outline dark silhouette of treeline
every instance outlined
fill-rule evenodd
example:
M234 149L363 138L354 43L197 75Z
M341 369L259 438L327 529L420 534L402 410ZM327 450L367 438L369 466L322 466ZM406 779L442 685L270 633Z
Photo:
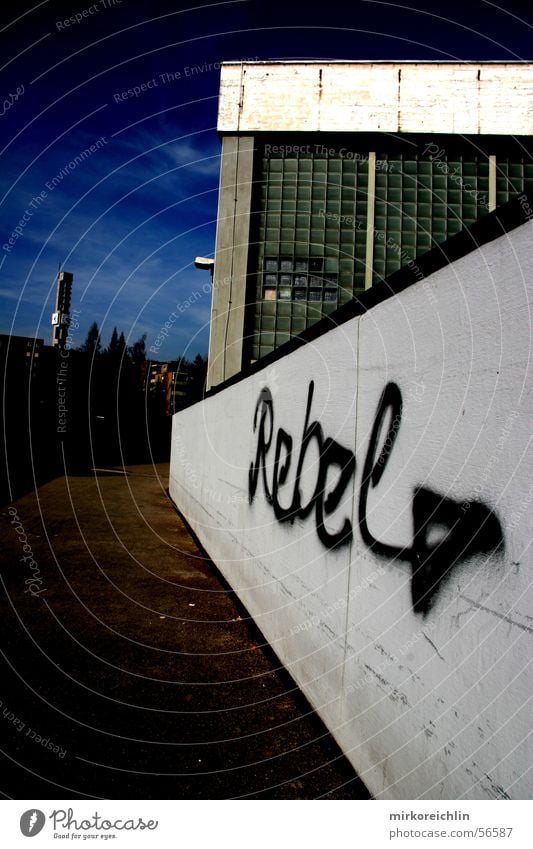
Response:
M0 493L3 504L59 475L91 474L94 468L167 461L170 455L171 413L203 397L207 360L199 354L193 362L182 357L167 365L173 379L169 402L169 384L150 380L151 365L146 356L145 335L128 346L123 333L114 328L108 345L104 348L97 324L93 323L84 342L79 348L38 346L37 340L23 340L19 337L2 337L0 360L3 390L1 447L3 459ZM31 345L25 351L19 340Z

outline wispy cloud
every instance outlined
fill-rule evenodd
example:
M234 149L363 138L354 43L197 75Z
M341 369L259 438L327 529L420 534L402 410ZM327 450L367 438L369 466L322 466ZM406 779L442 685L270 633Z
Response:
M95 142L93 135L79 128L58 151L52 149L40 158L36 143L14 157L12 174L20 173L32 162L14 192L8 192L12 181L0 174L0 191L9 193L3 205L4 227L1 238L4 244L33 198L43 190L46 195L10 251L0 272L1 296L4 302L4 325L11 322L14 306L25 286L16 326L21 333L32 327L47 335L54 277L60 262L75 274L73 302L82 308L82 327L96 320L112 327L114 323L130 333L154 331L178 300L187 298L198 284L198 276L192 265L195 254L213 252L219 165L219 143L213 133L183 133L163 124L155 130L136 128L126 136L111 138L73 168L68 166ZM175 343L182 345L189 329L194 333L209 320L209 305L197 304L184 316ZM63 171L63 178L50 190L45 186ZM205 351L207 335L204 331L200 343Z

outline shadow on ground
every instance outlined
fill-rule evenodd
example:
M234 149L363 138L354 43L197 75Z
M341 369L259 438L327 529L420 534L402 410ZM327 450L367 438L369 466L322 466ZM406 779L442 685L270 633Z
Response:
M168 464L127 467L127 474L108 470L56 479L2 509L2 672L0 716L3 740L1 791L5 797L30 799L79 798L164 799L192 798L368 799L366 788L278 661L221 577L189 533L167 497Z

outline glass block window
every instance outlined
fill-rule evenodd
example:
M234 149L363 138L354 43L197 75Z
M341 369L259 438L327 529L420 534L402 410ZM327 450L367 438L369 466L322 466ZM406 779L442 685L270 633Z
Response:
M496 179L496 204L501 205L524 191L533 189L533 163L530 158L518 157L511 158L497 156Z
M356 292L364 291L368 170L368 154L361 152L347 157L342 147L326 150L323 145L286 145L284 151L262 156L259 176L260 196L254 239L257 249L251 274L256 281L256 299L252 359L258 359L352 298Z
M273 144L265 144L257 152L249 273L250 287L251 359L258 359L365 290L369 179L368 171L369 151L376 150L372 257L372 284L409 264L489 212L489 155L496 155L496 206L504 203L517 194L533 187L533 161L524 140L513 144L509 139L442 137L437 155L429 155L429 150L438 148L434 140L426 137L396 138L352 136L342 137L321 135L300 145L286 138Z
M488 213L489 169L488 156L473 153L442 155L436 158L410 153L397 152L393 154L377 154L375 200L375 219L373 273L373 282L377 282L474 222L478 218Z

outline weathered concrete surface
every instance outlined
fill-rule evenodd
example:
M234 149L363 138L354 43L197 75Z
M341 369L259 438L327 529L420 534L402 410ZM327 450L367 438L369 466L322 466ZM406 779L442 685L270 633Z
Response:
M531 639L533 633L531 427L533 416L531 334L533 220L529 220L346 321L272 361L173 417L170 494L202 543L377 799L531 799L530 699L532 690ZM524 194L519 205L529 217L532 209Z
M16 798L223 798L247 796L269 798L367 798L367 792L287 674L283 671L242 608L189 533L167 497L168 466L129 466L126 475L100 471L95 476L59 478L2 510L2 668L0 717L3 735L0 790L4 796Z
M244 62L224 63L221 72L218 124L218 131L247 133L273 131L316 132L389 132L489 134L531 134L533 122L533 67L531 63L481 62L477 63L393 62L340 62L282 61L278 62Z

